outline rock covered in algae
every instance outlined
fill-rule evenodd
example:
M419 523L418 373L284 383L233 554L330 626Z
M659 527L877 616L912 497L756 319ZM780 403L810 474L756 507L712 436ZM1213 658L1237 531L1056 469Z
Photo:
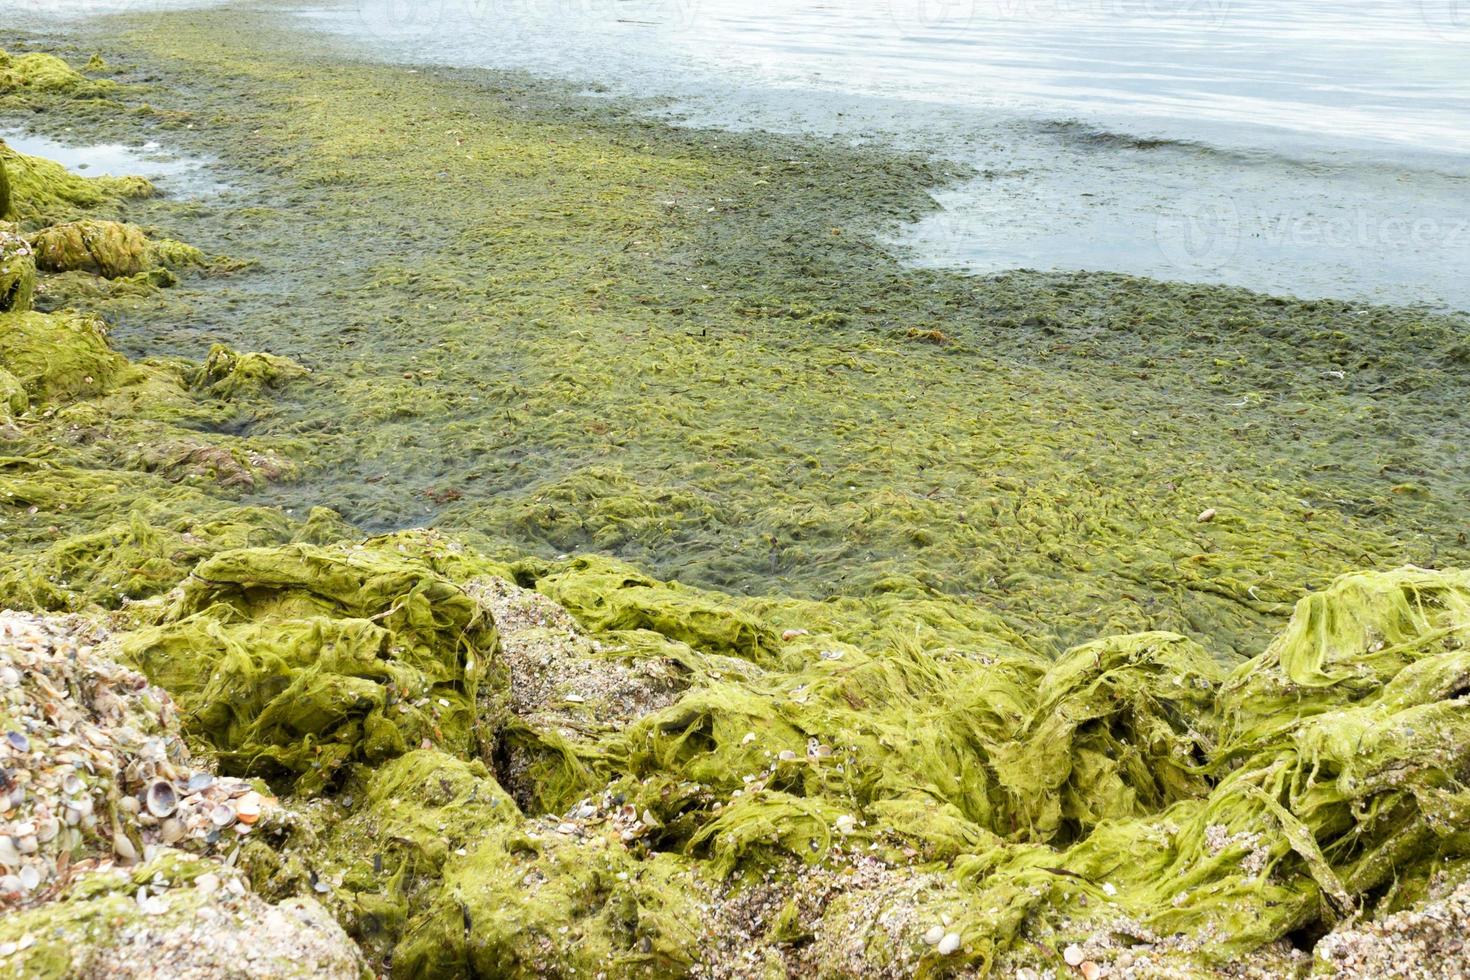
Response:
M103 95L113 90L115 82L89 80L60 58L49 54L38 52L16 55L0 49L0 96L20 90L88 97Z
M43 158L17 153L0 139L0 165L5 168L10 184L12 217L28 227L40 227L51 222L75 219L98 207L121 200L151 197L157 192L152 184L142 177L119 177L105 176L89 178L73 174L60 164Z
M226 398L257 396L309 374L307 369L286 357L258 352L240 352L223 345L217 344L212 346L204 362L191 376L191 383L217 397Z
M0 612L0 715L5 778L0 839L0 972L26 977L140 976L232 976L240 959L249 955L279 975L357 976L361 957L332 919L307 898L271 906L252 893L223 857L249 832L272 821L272 810L246 782L217 777L194 765L179 736L177 716L168 695L109 658L105 635L74 620Z
M319 790L334 783L348 763L380 762L427 743L464 755L476 751L479 739L493 735L498 717L491 703L503 697L503 681L480 686L498 673L496 629L485 609L456 585L409 558L370 548L296 546L285 549L249 549L224 553L202 563L190 576L163 625L134 634L125 644L129 657L178 698L192 717L191 728L213 746L225 770L241 773L266 772L301 791Z
M36 266L32 248L24 238L0 227L0 313L30 311L36 283Z
M37 268L47 272L83 271L111 279L135 276L156 268L176 268L204 264L203 254L196 248L170 240L153 240L138 226L114 221L85 220L49 226L31 237Z
M736 599L664 586L605 559L525 564L505 583L459 592L452 577L488 562L434 550L432 538L398 535L346 549L255 549L206 561L161 625L130 637L129 655L179 696L227 766L341 802L313 809L262 871L268 889L325 881L326 902L373 957L400 975L737 975L746 955L712 937L747 935L757 961L779 972L886 976L1010 965L1063 968L1061 949L1075 945L1103 969L1118 969L1124 953L1189 973L1249 953L1301 928L1328 928L1351 912L1388 912L1421 896L1429 878L1470 858L1459 766L1470 750L1465 641L1470 639L1470 575L1414 569L1350 576L1303 602L1291 624L1263 655L1229 673L1186 638L1158 633L1104 638L1050 663L982 626L965 643L937 632L924 603L835 604ZM634 668L608 691L624 691L647 657L666 680L625 715L576 712L599 699L502 672L549 670L577 686L618 649ZM646 611L611 628L571 623L555 605L515 597L527 585L609 609ZM464 698L453 677L472 649L475 668L494 657L497 669ZM495 655L482 606L500 610L514 654ZM787 648L775 657L762 649L768 632ZM778 631L771 618L808 626Z
M0 366L19 380L30 398L38 402L49 403L102 392L126 364L126 360L112 350L107 341L105 323L98 317L69 310L52 314L33 312L0 314Z

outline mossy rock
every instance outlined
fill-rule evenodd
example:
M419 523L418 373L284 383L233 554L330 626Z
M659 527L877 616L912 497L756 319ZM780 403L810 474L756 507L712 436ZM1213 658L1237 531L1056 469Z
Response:
M0 313L29 311L32 307L36 283L36 268L32 250L27 242L19 236L0 229Z
M307 369L288 358L270 354L250 352L242 353L223 345L212 346L204 362L190 377L191 384L215 397L229 399L259 396L309 374Z
M237 896L228 887L238 874L216 862L168 849L136 868L84 872L71 881L63 894L41 906L8 913L0 923L0 941L12 950L0 967L9 976L48 980L102 976L135 977L160 975L239 976L247 959L253 972L265 976L358 980L364 974L360 953L319 905L310 898L292 898L273 906L242 889Z
M412 558L382 549L297 546L228 551L200 564L160 626L133 635L124 646L126 655L187 708L192 733L208 742L227 771L262 775L289 782L297 791L320 790L337 782L348 763L385 761L425 743L464 755L486 750L498 727L496 703L505 701L505 681L497 660L497 633L488 612L462 590Z
M15 56L0 49L0 94L24 91L65 95L75 97L94 97L106 94L116 89L115 83L106 80L94 81L83 76L58 56L37 52Z
M142 229L134 225L110 221L84 220L47 227L31 237L38 269L47 272L83 271L111 279L137 276L155 269L173 269L204 264L204 256L199 250L175 241L150 239Z
M0 139L0 165L6 169L10 187L12 216L28 227L39 227L53 222L74 219L95 208L121 200L151 197L157 192L152 184L142 177L80 177L53 161L17 153Z
M126 360L111 349L107 342L105 327L100 318L71 311L49 314L33 312L0 314L0 365L20 381L30 399L44 403L56 403L103 392L126 365Z

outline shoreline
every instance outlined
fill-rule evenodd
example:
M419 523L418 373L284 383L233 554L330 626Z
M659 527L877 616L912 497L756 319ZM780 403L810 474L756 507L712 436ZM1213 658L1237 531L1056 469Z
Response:
M1470 566L1454 508L1467 474L1435 453L1459 432L1458 318L1248 294L1100 275L967 277L904 268L871 245L873 233L919 211L942 170L917 157L840 146L677 131L522 80L478 72L409 72L306 54L264 28L241 44L225 15L194 13L163 36L126 35L141 63L93 68L95 97L45 96L45 114L110 139L145 130L188 153L210 146L239 181L209 203L148 198L116 184L86 207L67 201L22 220L37 252L80 214L139 222L139 271L102 280L83 267L41 276L42 305L100 312L115 332L81 312L3 313L0 360L23 385L5 427L8 553L0 557L0 606L82 610L115 628L118 656L178 701L185 740L224 774L262 780L290 815L243 850L247 877L268 900L317 896L376 966L409 975L520 973L743 976L750 969L941 975L1038 968L1103 976L1203 975L1249 953L1262 976L1311 966L1282 937L1329 930L1358 906L1382 916L1447 892L1470 868L1450 821L1427 805L1449 773L1441 756L1468 743L1456 637L1470 638L1466 573L1395 565ZM63 371L36 350L77 351ZM422 510L440 529L401 528Z

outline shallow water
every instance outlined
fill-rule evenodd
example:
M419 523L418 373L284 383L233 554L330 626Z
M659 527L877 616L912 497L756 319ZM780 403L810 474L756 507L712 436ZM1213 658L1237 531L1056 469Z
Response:
M901 236L917 261L989 272L1018 267L1103 270L1240 285L1266 291L1470 309L1470 17L1456 0L1305 0L1287 6L1258 0L835 0L754 5L740 0L590 0L545 4L500 0L349 0L303 9L303 20L393 60L522 69L601 84L620 94L676 97L676 111L691 122L825 132L930 147L972 165L983 177L938 196L945 209Z

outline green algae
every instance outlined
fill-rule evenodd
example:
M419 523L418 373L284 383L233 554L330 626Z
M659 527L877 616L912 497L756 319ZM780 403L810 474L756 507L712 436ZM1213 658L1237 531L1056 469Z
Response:
M26 240L0 229L0 313L29 311L32 307L36 281L36 270L34 257Z
M644 631L683 647L689 687L675 703L618 728L562 732L505 714L503 670L476 677L476 696L443 681L463 659L495 663L493 633L467 642L464 624L486 613L433 570L442 561L478 564L474 554L410 535L328 550L281 548L222 554L200 566L161 626L134 634L127 649L153 680L171 688L227 766L353 802L287 839L265 882L279 890L310 874L332 876L336 914L397 976L578 974L681 975L721 881L740 891L772 878L799 892L803 875L789 863L840 867L873 844L899 875L936 874L946 883L942 902L965 949L929 969L966 965L985 970L1040 941L1057 948L1101 931L1160 946L1202 970L1302 929L1324 929L1347 915L1391 906L1451 861L1470 860L1470 793L1467 789L1470 576L1416 569L1350 575L1302 601L1287 628L1262 654L1228 673L1191 640L1161 633L1106 637L1048 662L987 620L926 622L925 602L870 600L866 609L787 600L743 600L654 583L615 563L585 558L518 574L557 596L638 593L638 627L595 607L583 626L606 647ZM475 703L476 735L427 733L413 701L395 717L367 683L342 708L341 685L364 669L442 699L447 713ZM809 623L776 659L730 640L759 620ZM516 763L514 745L535 739L577 761L572 770ZM562 826L535 818L601 800L599 820ZM607 813L640 813L642 836L619 836ZM796 932L850 915L839 902ZM358 636L376 609L389 636ZM267 663L279 681L239 683ZM399 594L431 594L416 617ZM763 661L732 672L730 652ZM457 615L433 609L447 601L466 604Z
M66 95L75 98L94 98L110 93L116 84L107 80L94 81L88 79L55 55L39 52L14 55L0 49L0 94L8 94L18 90Z
M358 547L327 549L300 544L286 551L267 549L226 551L196 566L160 626L134 634L124 646L125 654L172 693L188 715L187 731L208 743L226 771L291 777L298 792L315 792L332 786L348 763L383 761L421 744L435 744L462 755L493 735L496 711L478 696L483 677L494 673L495 629L479 605L454 585L409 560Z
M1460 500L1470 482L1452 436L1464 413L1463 318L1092 274L971 277L910 269L870 246L870 236L932 207L926 187L951 175L942 163L870 148L666 128L600 99L594 105L516 76L393 73L308 52L263 20L242 46L228 17L205 12L170 31L130 35L128 56L193 80L176 94L148 92L155 104L191 115L157 127L184 146L227 146L240 167L272 175L273 199L245 220L169 214L167 201L129 204L147 224L200 230L261 261L231 289L190 291L188 306L128 322L128 349L186 348L198 358L216 341L288 356L313 368L321 388L285 410L276 424L310 434L312 469L286 494L266 487L261 503L328 505L373 532L426 522L469 535L499 558L595 551L625 558L661 577L742 594L959 596L984 605L1055 653L1105 632L1167 630L1191 636L1216 654L1251 655L1271 637L1303 594L1354 568L1466 561ZM330 238L349 244L326 262L300 223L308 217ZM194 339L192 320L202 315L238 333ZM947 343L914 342L937 329Z
M127 363L107 344L105 324L98 317L74 313L47 314L27 312L0 314L0 363L19 380L32 400L42 403L53 403L102 392Z
M204 264L204 256L198 249L172 240L152 240L138 226L110 221L86 220L49 226L31 237L37 266L44 272L82 271L113 279L136 277L155 269L175 269Z
M1455 356L1454 320L1375 310L1352 333L1329 329L1344 309L1086 277L1010 279L999 287L873 268L827 229L790 246L753 246L750 226L730 227L755 194L709 154L658 129L632 143L608 120L457 108L453 138L405 149L397 170L367 165L383 147L372 127L420 103L469 97L451 83L301 67L211 43L209 14L168 55L265 83L297 113L264 153L298 153L311 204L352 228L367 251L349 282L315 278L322 317L316 342L285 346L333 368L312 384L313 408L268 402L302 381L294 362L212 349L203 364L122 359L85 313L6 315L0 364L20 366L20 452L0 461L12 552L0 559L0 598L53 608L129 605L126 652L186 710L191 736L227 770L267 778L297 794L301 824L280 842L250 844L259 884L282 894L327 888L328 903L379 963L398 975L685 975L721 925L718 899L772 886L784 896L761 955L776 976L783 956L836 928L866 923L861 905L819 901L802 889L821 870L852 871L869 854L900 879L943 883L922 915L894 934L875 932L861 962L874 968L915 957L927 973L1053 958L1095 932L1161 948L1199 972L1297 930L1397 905L1444 867L1470 860L1465 639L1470 630L1470 582L1464 572L1366 571L1293 601L1344 568L1383 565L1455 538L1444 490L1460 485L1447 455L1457 387L1435 374ZM319 466L370 453L352 476L376 475L390 448L410 467L432 459L411 505L445 504L483 554L450 536L408 531L361 541L329 511L301 523L275 509L233 507L226 468L171 463L149 447L192 430L204 448L249 454L251 442L219 432L241 411L312 434L283 447ZM509 712L506 670L490 614L470 582L487 574L533 587L570 610L602 655L674 663L682 694L619 725L562 724ZM452 244L418 266L373 250L373 238L337 209L350 200L419 200L421 174L474 174L502 192L473 228L431 203L417 217ZM1210 359L1213 330L1249 354L1228 373L1269 394L1220 434L1220 408L1170 362ZM785 178L799 233L815 226L844 156L762 167L762 187ZM697 580L837 597L732 596L663 580L605 556L550 560L577 547L659 558ZM904 214L917 181L934 173L917 164L868 161L893 185L837 188ZM959 954L941 959L918 936L942 913L964 940ZM736 302L677 281L696 268L734 278ZM360 488L358 517L408 513L408 505L379 503L395 484ZM352 336L380 310L381 360L367 361ZM948 344L898 346L917 322L943 321ZM1351 369L1365 386L1337 394L1312 372ZM751 218L763 234L793 231L769 201ZM1408 468L1432 491L1424 497L1384 489ZM701 195L729 189L738 205L707 216ZM632 174L699 203L672 209ZM1382 439L1346 458L1339 447L1363 432ZM616 833L609 813L633 812L637 834ZM332 488L331 476L292 490L292 500ZM1104 312L1119 346L1084 325ZM1326 406L1299 402L1284 377Z
M155 188L142 177L105 177L88 178L73 174L53 161L17 153L0 140L0 165L4 166L9 176L12 216L26 226L39 227L53 222L83 217L88 211L110 204L153 196Z

